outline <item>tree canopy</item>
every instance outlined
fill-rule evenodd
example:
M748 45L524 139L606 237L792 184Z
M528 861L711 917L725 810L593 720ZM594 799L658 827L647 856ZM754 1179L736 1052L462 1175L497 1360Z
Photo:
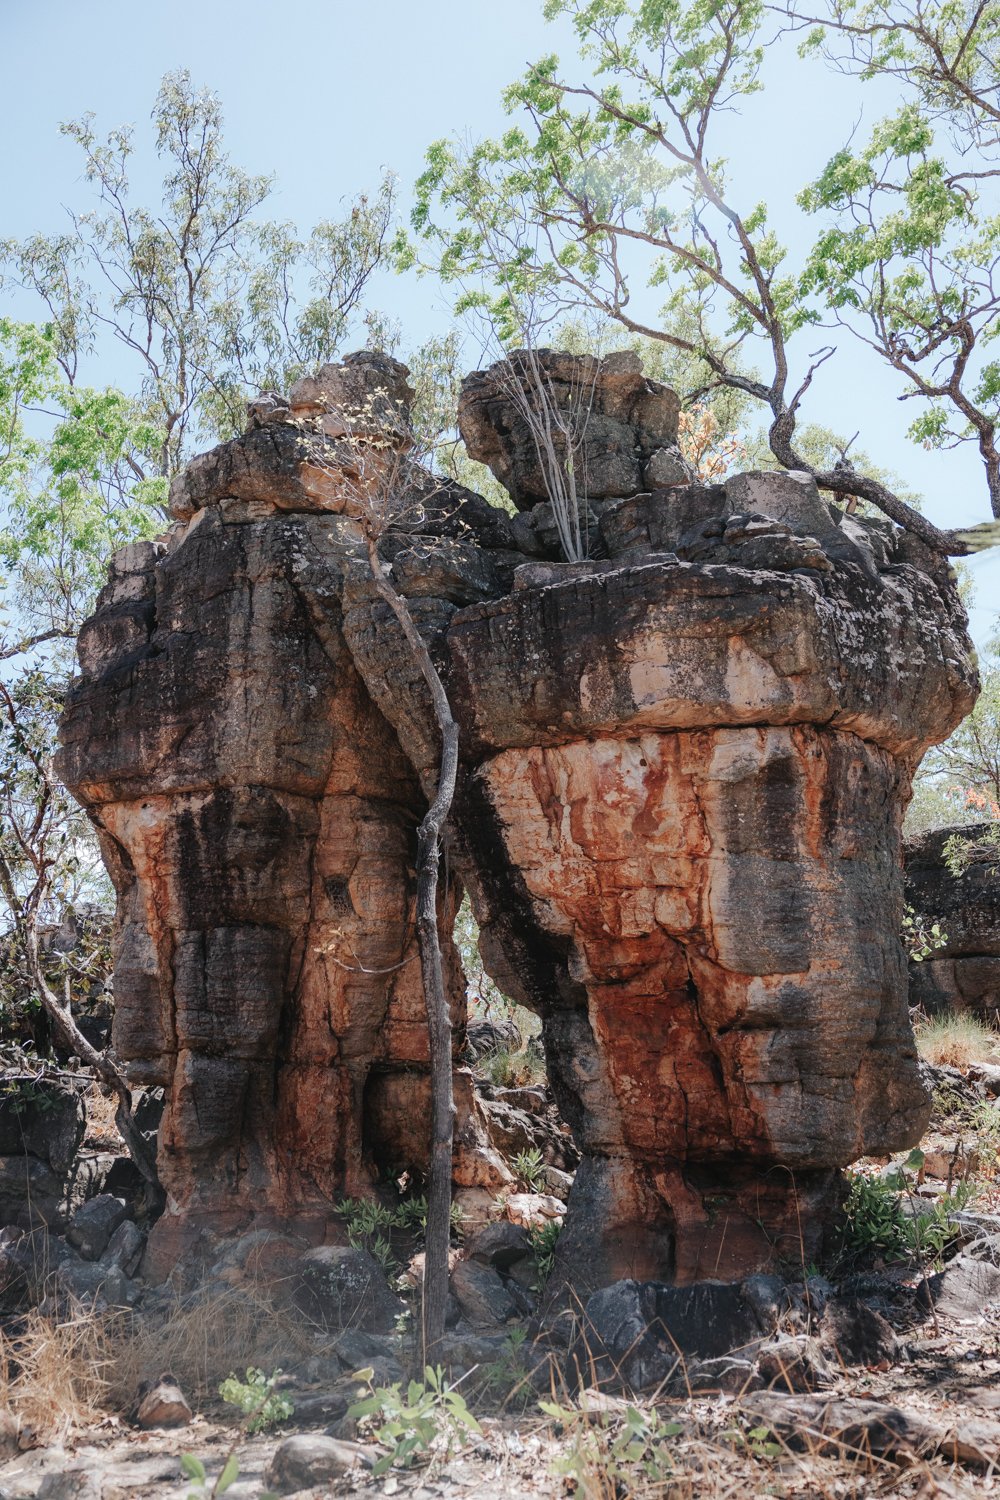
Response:
M741 392L768 411L770 449L780 466L811 471L821 486L842 500L867 500L941 550L959 555L996 540L995 525L962 533L938 529L879 478L846 456L824 468L803 451L796 429L816 372L836 351L819 330L843 328L899 377L901 398L916 404L911 436L928 445L975 443L982 462L989 510L1000 518L1000 475L996 444L1000 379L990 348L998 326L996 273L1000 219L986 211L1000 138L993 83L1000 9L995 5L825 3L813 15L752 0L546 0L545 14L572 22L580 57L567 69L554 54L537 60L506 94L512 125L500 138L473 144L440 140L429 149L412 219L418 243L400 246L404 263L427 257L444 280L458 285L458 309L479 308L510 341L542 304L552 320L583 307L704 364L705 387ZM763 86L765 54L780 44L794 66L795 48L824 51L832 64L866 82L891 76L902 102L860 141L851 138L799 193L799 210L817 221L809 252L795 265L773 229L766 202L744 202L720 152L725 123Z

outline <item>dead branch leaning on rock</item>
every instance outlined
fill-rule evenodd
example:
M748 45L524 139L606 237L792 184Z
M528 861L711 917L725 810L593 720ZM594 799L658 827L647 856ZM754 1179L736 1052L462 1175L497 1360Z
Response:
M387 410L387 397L370 398L357 409L340 408L335 415L343 429L335 447L335 461L345 488L347 513L360 524L374 590L391 611L428 691L441 742L436 788L417 832L416 869L417 875L416 922L429 1035L432 1117L423 1303L425 1358L444 1335L448 1285L454 1108L452 1074L452 1026L445 985L437 917L437 897L443 836L454 794L458 767L458 730L443 681L416 626L406 598L392 585L391 570L380 557L379 542L392 530L410 530L419 519L433 493L433 482L411 453L412 438L407 412ZM317 461L326 467L331 462L321 447ZM415 490L419 498L410 505L405 498Z

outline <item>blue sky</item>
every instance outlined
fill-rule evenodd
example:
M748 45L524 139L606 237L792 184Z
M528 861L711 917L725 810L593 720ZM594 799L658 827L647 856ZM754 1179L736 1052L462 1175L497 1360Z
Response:
M223 96L229 155L248 170L274 172L277 182L269 213L304 227L336 213L339 201L375 184L384 166L398 173L405 203L428 142L445 135L487 136L502 125L501 91L537 55L553 49L568 59L575 53L568 28L545 25L539 0L368 0L298 0L284 8L269 0L170 0L169 5L113 0L0 0L3 49L0 131L5 147L0 174L0 235L19 236L64 225L63 205L85 206L87 191L75 146L59 136L58 123L92 109L103 127L133 121L142 135L162 73L180 65ZM879 113L891 103L787 52L766 76L766 87L741 118L731 118L726 142L735 199L744 207L764 196L780 233L801 252L806 240L793 195L816 172L862 113ZM817 379L806 415L849 436L860 429L859 444L925 496L927 513L941 524L967 524L987 518L985 490L974 453L934 455L915 448L904 436L913 411L897 401L898 386L858 349L845 342ZM380 280L375 300L401 322L409 346L448 326L448 299L431 280L393 276ZM970 563L978 588L972 628L981 642L995 627L1000 594L1000 557L991 551ZM158 164L148 148L136 163L136 178L155 196ZM106 379L116 379L110 357Z

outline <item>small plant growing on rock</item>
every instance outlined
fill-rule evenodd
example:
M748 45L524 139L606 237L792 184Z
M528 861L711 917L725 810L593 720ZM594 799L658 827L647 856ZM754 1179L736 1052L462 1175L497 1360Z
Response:
M544 1185L544 1162L541 1152L536 1147L515 1154L511 1161L511 1165L518 1178L525 1183L530 1191L540 1191Z
M245 1431L251 1435L266 1431L292 1416L294 1409L291 1399L273 1389L282 1373L279 1369L268 1375L253 1366L246 1369L246 1381L241 1381L233 1373L219 1385L219 1394L226 1403L238 1407L245 1419Z
M540 1292L544 1287L554 1268L556 1246L562 1227L561 1220L553 1219L529 1231L529 1235L537 1264L538 1273L534 1289Z
M902 922L902 940L908 956L913 962L923 962L935 952L948 944L948 936L942 929L938 921L933 921L915 910L910 904L905 906Z

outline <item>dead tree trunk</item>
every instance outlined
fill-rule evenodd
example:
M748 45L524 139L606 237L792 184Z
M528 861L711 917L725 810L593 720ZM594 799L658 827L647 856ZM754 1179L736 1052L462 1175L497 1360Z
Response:
M423 1287L423 1332L425 1359L444 1336L448 1285L454 1109L452 1074L452 1025L445 987L437 912L437 899L442 838L454 795L458 762L458 730L443 683L405 601L384 574L375 536L368 537L368 559L376 591L393 612L430 693L435 719L442 739L436 791L418 831L416 860L417 876L416 923L429 1034L432 1108L430 1164Z

